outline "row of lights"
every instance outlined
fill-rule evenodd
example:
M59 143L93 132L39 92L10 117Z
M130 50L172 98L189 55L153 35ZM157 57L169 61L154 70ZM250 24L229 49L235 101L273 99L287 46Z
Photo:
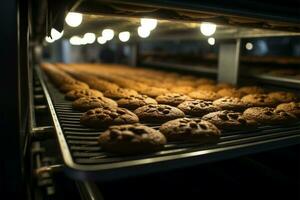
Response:
M86 33L83 37L75 36L71 37L69 41L73 45L82 45L95 43L96 39L99 44L103 44L110 40L112 40L114 36L114 31L111 29L105 29L102 31L102 35L97 38L94 33ZM140 21L140 25L137 30L138 35L142 38L146 38L150 36L151 31L155 29L158 23L156 19L142 18ZM215 38L211 37L216 31L216 25L212 23L204 22L200 24L200 30L203 35L208 37L208 44L213 45L215 44ZM66 23L71 27L78 27L82 23L83 17L82 13L69 12L65 19ZM45 38L48 43L51 43L59 39L63 36L64 31L59 32L53 28L51 30L51 37L47 37ZM130 32L126 31L118 33L119 40L123 42L127 42L130 38ZM250 43L246 43L246 49L251 50L254 46Z

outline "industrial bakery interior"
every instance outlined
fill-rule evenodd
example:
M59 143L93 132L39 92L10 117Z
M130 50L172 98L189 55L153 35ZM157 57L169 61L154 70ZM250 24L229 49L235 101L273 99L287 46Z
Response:
M59 0L3 0L2 5L2 70L0 74L2 92L1 105L1 140L0 191L3 197L31 200L64 199L84 200L130 199L196 199L205 198L216 199L267 198L300 199L300 191L300 3L296 1L284 1L286 3L237 0L231 4L217 1L179 1Z

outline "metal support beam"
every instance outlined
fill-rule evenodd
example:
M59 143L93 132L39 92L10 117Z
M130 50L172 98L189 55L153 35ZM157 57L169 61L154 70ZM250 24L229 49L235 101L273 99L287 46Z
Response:
M132 43L130 47L130 52L129 65L132 66L137 66L138 62L138 43Z
M240 46L240 39L235 39L237 40L228 41L220 44L218 62L218 81L221 82L229 83L235 85L238 83L239 67Z

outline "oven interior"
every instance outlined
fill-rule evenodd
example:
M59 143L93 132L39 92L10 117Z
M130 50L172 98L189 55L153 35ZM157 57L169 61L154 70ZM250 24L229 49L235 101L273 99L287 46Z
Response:
M20 30L22 36L27 34L25 45L28 52L23 52L22 70L26 84L19 86L29 101L23 100L23 116L28 118L28 124L22 140L22 155L25 161L25 180L29 199L115 199L120 198L141 199L165 198L182 199L190 199L196 196L229 197L239 198L246 194L252 197L288 196L292 198L299 197L299 162L300 122L289 125L262 126L255 130L225 131L219 143L206 146L183 142L167 144L163 151L151 154L125 157L107 154L100 149L97 143L99 132L82 127L79 123L79 118L82 113L74 112L70 104L51 82L40 66L45 62L64 65L65 68L72 68L72 64L84 65L93 63L100 66L104 56L99 54L105 49L113 50L114 56L107 61L138 69L142 68L180 74L184 76L194 76L213 79L218 82L232 84L237 86L250 85L258 85L270 90L281 90L299 93L300 81L299 57L300 35L299 13L296 7L280 7L276 2L272 5L258 2L241 2L234 6L223 5L212 1L208 2L178 1L76 1L28 1L27 5L21 3L21 16L26 16L26 22ZM137 30L141 23L141 18L157 19L157 26L145 37ZM70 27L64 19L69 12L82 13L83 20L78 27ZM210 36L204 36L199 27L202 22L209 22L217 25L216 32ZM115 37L109 41L101 41L104 29L112 29ZM53 42L51 36L53 28L60 34L64 30L62 37ZM125 31L131 34L128 41L122 42L118 34ZM94 33L92 44L86 44L85 33ZM289 69L290 73L282 75L282 69ZM274 10L279 14L274 16ZM151 127L158 128L157 124Z

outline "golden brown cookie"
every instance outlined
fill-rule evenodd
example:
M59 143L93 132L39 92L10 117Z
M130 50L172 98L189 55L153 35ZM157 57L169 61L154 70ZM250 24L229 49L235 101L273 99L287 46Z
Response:
M234 88L225 88L220 90L216 93L220 96L223 97L229 96L227 97L236 97L240 98L246 94Z
M106 128L112 125L131 124L139 122L138 118L135 114L124 108L119 108L115 107L115 108L110 107L107 107L103 108L96 108L89 110L82 115L80 119L80 123L88 127L100 129L102 128Z
M199 99L197 100L192 100L186 101L178 105L178 108L183 111L186 115L196 116L200 117L208 113L218 111L221 109L217 106L213 105L212 101L203 100L199 100Z
M146 105L139 108L134 111L134 113L138 116L140 120L144 122L155 123L160 123L168 121L174 119L184 117L185 115L181 110L175 107L167 105L159 104L153 104L149 105Z
M238 90L243 93L246 94L261 94L265 93L264 89L260 88L262 87L254 86L245 86L238 89Z
M267 106L271 107L276 106L276 105L278 101L266 94L250 94L245 96L240 100L243 102L248 104L253 107L261 106L262 107Z
M152 128L139 124L128 124L126 125L120 125L110 126L105 132L101 133L98 140L101 147L106 151L119 154L137 154L154 152L162 149L166 143L166 137L158 131Z
M191 97L191 98L204 100L208 100L212 101L217 99L220 98L220 94L219 96L216 92L210 91L197 90L197 91L192 92L187 95Z
M90 96L99 97L103 96L103 94L99 91L91 89L76 89L78 90L73 90L68 92L65 96L66 99L69 100L73 101L74 100L78 99L82 97Z
M282 111L280 110L285 111L291 113L298 117L300 117L300 102L292 102L288 103L284 103L280 104L276 107L276 111Z
M164 134L166 137L168 141L190 141L199 143L204 144L211 143L215 143L219 140L221 133L219 129L216 126L209 122L198 118L180 118L178 119L172 120L165 123L160 126L160 132Z
M119 99L117 102L119 107L123 107L132 110L134 110L145 105L153 104L157 104L157 102L156 100L145 95L130 95L130 96L123 98Z
M248 120L244 117L242 113L233 111L222 110L224 111L219 111L210 113L203 116L202 119L208 121L212 123L220 129L225 130L238 130L250 128L255 127L257 124L252 120Z
M245 118L249 120L253 120L263 125L274 124L274 125L279 124L284 124L296 121L296 117L292 114L288 112L281 110L275 110L274 108L266 107L253 107L245 110L243 114Z
M112 89L104 91L103 95L109 98L116 99L118 99L124 98L134 95L138 95L138 94L135 90L124 88L115 88L117 89Z
M242 101L241 100L240 98L234 97L230 97L226 96L228 97L223 97L214 101L213 104L221 109L227 110L238 111L242 111L249 107L250 106L249 104Z
M298 97L295 93L290 92L286 92L281 91L277 92L273 92L269 93L270 98L271 98L275 100L279 103L286 103L294 101L297 101Z
M61 85L61 87L59 88L61 92L65 92L64 93L68 92L72 90L81 89L89 89L89 87L86 83L78 81L76 81L74 82L69 84L69 83Z
M117 107L117 103L113 100L105 97L101 97L87 96L88 97L83 97L76 100L72 103L72 108L76 110L82 111L86 111L95 108L113 107Z
M156 101L161 104L172 105L172 106L176 106L183 102L187 100L191 100L191 98L189 96L181 94L175 93L167 93L163 95L158 95L160 96L156 97Z

